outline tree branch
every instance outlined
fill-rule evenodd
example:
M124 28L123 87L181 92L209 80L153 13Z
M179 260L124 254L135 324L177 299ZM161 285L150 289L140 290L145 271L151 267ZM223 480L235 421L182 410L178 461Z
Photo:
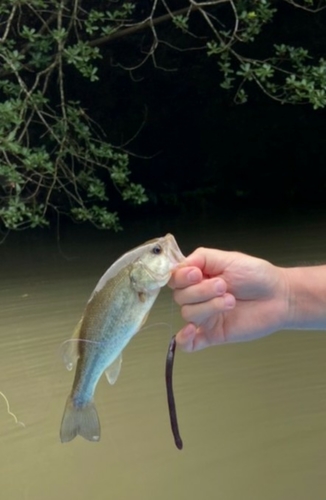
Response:
M195 4L189 5L186 7L170 13L165 14L154 19L150 17L144 22L143 22L106 36L98 38L89 42L89 46L97 46L105 44L116 40L133 34L143 30L170 20L174 17L188 13L198 10L202 8L202 3L197 3ZM229 3L230 0L216 0L218 1L206 2L204 6L215 6L220 4Z

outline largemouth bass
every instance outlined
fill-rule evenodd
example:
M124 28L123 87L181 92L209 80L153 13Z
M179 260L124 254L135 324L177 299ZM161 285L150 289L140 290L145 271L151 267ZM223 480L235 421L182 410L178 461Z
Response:
M114 385L120 373L123 349L144 324L161 288L169 281L172 272L184 258L172 234L149 241L125 254L116 261L103 275L96 286L87 304L83 315L77 326L73 339L66 343L65 361L67 368L71 369L77 363L74 380L71 393L67 400L61 424L60 437L62 442L67 442L79 435L90 441L98 441L100 437L100 424L93 397L98 382L104 371L109 382Z

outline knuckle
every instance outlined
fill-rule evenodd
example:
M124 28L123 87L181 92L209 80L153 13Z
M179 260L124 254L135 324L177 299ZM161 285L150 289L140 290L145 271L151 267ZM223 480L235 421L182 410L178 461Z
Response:
M202 254L206 252L207 248L203 246L199 246L201 247L196 248L195 253Z

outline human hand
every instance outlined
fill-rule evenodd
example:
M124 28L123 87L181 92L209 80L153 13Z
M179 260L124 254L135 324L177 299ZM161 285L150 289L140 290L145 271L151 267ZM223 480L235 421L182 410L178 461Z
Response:
M285 270L273 265L267 261L237 252L230 252L205 248L199 248L188 256L184 264L175 271L170 279L169 286L174 289L174 299L181 307L181 315L188 324L177 334L177 342L182 349L188 351L195 351L216 344L252 340L269 334L282 328L286 323L289 305L289 288L286 276Z

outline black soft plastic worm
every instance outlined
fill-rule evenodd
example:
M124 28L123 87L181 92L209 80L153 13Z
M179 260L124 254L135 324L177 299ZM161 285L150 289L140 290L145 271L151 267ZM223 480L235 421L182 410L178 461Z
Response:
M175 401L173 391L173 385L172 381L174 360L176 344L176 340L175 335L171 339L168 349L166 360L166 366L165 373L167 396L168 404L171 427L176 447L180 450L183 448L183 443L179 433L176 410Z

